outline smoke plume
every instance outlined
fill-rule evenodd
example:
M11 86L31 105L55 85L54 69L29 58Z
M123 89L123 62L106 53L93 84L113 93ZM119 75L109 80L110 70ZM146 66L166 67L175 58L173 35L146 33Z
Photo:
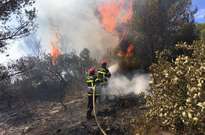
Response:
M52 36L55 31L59 32L61 37L61 49L64 53L68 53L74 50L78 53L83 49L87 48L91 51L91 55L95 58L100 58L105 55L107 51L117 46L118 42L118 39L114 33L109 33L105 31L102 27L96 14L97 1L88 0L90 1L84 0L44 0L39 2L38 0L37 5L39 13L38 12L39 29L38 34L41 39L43 47L46 50L50 49L49 44L50 40Z
M133 93L134 94L147 93L147 91L149 88L149 81L150 79L149 74L143 74L135 72L137 73L131 78L130 79L128 75L128 77L123 75L119 75L113 76L109 82L108 88L107 91L108 95L117 95L121 96L131 94Z
M142 72L138 70L131 73L127 73L126 75L118 73L119 65L117 64L113 64L109 69L112 75L111 79L109 80L108 87L103 90L104 94L108 95L121 96L131 94L137 94L144 93L146 94L149 87L150 75L148 74L142 73Z

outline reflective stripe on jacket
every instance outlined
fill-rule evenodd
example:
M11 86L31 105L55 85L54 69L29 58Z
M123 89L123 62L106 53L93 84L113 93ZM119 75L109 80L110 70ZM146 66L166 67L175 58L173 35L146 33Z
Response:
M97 79L102 85L103 83L106 84L108 80L107 79L108 77L109 79L111 75L108 69L106 68L99 68L97 72Z
M96 88L97 78L94 74L93 76L88 75L85 81L88 87L89 91L88 90L88 95L91 96L92 95L94 90L95 90L95 95L100 95L98 91L96 91Z

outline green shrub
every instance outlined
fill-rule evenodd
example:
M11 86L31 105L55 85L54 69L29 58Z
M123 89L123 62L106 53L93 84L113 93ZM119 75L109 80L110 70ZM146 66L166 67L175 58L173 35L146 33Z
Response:
M205 41L205 29L201 31L201 38L204 42Z
M150 83L150 94L147 98L147 105L149 108L147 115L147 119L150 123L152 121L159 122L163 126L173 131L177 134L187 134L196 135L205 133L205 43L202 41L196 41L190 46L185 43L183 44L179 44L175 47L180 48L185 48L192 51L192 56L187 56L183 55L177 57L175 61L171 62L166 59L164 53L159 53L157 63L152 65L150 69L152 73L152 80Z

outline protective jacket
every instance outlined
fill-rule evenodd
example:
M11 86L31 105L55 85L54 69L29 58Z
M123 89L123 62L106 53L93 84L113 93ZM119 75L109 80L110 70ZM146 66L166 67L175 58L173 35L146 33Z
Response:
M97 74L97 81L102 85L103 85L107 84L108 78L112 77L111 76L111 74L107 68L102 68L102 67L98 69Z
M88 96L92 96L94 91L95 91L95 94L96 96L99 95L99 91L96 90L96 86L98 81L97 78L97 76L95 75L89 75L87 76L85 81L87 85L89 90L88 91Z

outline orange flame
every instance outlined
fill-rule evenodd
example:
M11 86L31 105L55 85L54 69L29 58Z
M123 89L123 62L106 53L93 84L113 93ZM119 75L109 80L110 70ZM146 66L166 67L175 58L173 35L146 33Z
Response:
M120 57L123 57L128 58L133 56L134 54L135 49L133 45L131 44L130 43L126 51L119 51L117 55Z
M126 3L125 4L125 0L121 0L118 2L115 0L110 0L108 3L108 1L102 4L98 7L98 10L100 14L101 18L101 22L105 30L109 32L114 32L118 24L126 23L130 20L131 20L133 12L132 7L132 0L129 0L129 4L128 9L125 9ZM125 10L125 12L123 16L122 13L124 11Z
M52 60L52 64L55 65L57 61L57 59L61 53L59 47L59 43L60 45L59 40L60 42L60 37L59 33L56 32L53 36L51 41L51 45L52 49L51 47L51 52L50 52Z
M132 57L134 55L134 51L135 49L133 45L131 44L129 44L127 51L126 57L127 56L128 57Z
M102 22L101 22L104 27L106 31L111 32L113 32L115 30L117 22L117 16L119 15L120 9L119 5L114 1L113 0L109 2L111 3L105 3L100 6L99 6L98 10L100 13L101 17L102 21L101 19Z

